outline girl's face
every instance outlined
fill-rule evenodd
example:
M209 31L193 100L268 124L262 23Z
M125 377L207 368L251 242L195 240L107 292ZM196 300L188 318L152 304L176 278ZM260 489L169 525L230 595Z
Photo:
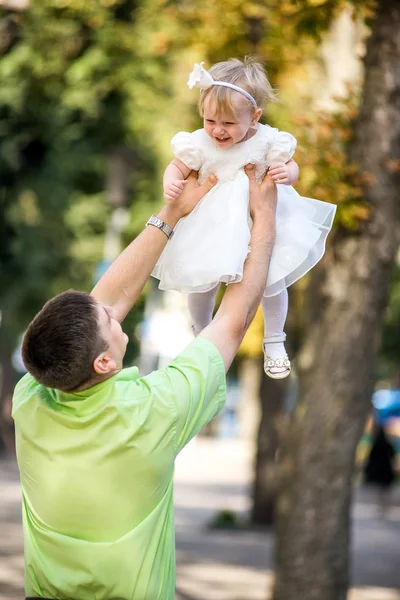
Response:
M215 102L208 96L204 102L204 128L206 132L218 147L222 149L227 149L238 143L248 139L250 127L254 126L259 119L262 113L261 109L257 109L249 108L248 104L241 99L239 92L235 98L233 103L236 111L236 118L233 114L223 111L216 117Z

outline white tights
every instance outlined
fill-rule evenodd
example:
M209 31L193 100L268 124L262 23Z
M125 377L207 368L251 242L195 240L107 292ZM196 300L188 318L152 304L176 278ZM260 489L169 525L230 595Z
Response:
M286 288L280 293L271 297L263 297L261 302L264 318L264 337L267 338L273 336L283 335L283 332L288 310L288 293ZM285 355L286 351L283 342L279 343L275 342L276 343L265 343L265 351L272 359L281 358Z
M261 302L264 318L264 337L282 335L288 311L288 293L286 289L277 295L272 297L263 297ZM202 293L190 293L188 299L188 304L195 335L197 335L211 322L215 303L215 298L220 285L209 291ZM284 344L283 343L276 343L266 344L266 351L270 357L274 359L284 356L285 352Z
M211 322L215 303L215 297L220 286L218 285L208 292L198 293L190 293L188 296L188 305L193 325L195 335L197 335Z

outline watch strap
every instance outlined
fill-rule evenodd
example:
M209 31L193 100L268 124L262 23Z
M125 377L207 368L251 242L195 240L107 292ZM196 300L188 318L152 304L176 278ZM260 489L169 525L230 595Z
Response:
M169 240L173 237L174 231L171 227L163 221L154 215L152 215L149 219L146 224L147 225L145 226L152 225L160 229L166 235Z

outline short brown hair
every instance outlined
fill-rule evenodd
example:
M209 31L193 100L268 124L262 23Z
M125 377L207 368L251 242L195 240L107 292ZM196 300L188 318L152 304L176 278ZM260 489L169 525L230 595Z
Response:
M251 94L255 100L258 107L263 109L267 101L277 102L277 98L276 93L269 81L262 62L258 57L250 56L246 56L243 60L232 58L225 61L214 64L209 70L214 80L222 81L234 84L242 88ZM229 88L221 86L211 86L211 87L201 91L198 105L199 109L200 115L204 117L204 102L207 97L211 98L215 101L217 118L222 111L226 111L236 117L236 112L233 103L233 99L237 93L233 90ZM248 103L250 109L255 110L253 104L243 96L244 101Z
M23 339L22 346L22 358L28 372L40 383L46 386L64 391L72 391L80 388L94 379L96 374L93 368L93 360L108 347L100 334L98 318L98 305L94 298L87 293L69 290L48 301L29 325Z

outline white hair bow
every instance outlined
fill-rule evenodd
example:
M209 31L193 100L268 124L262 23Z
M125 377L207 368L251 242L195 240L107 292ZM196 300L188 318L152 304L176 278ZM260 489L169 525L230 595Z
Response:
M199 64L195 64L192 72L189 77L189 79L187 84L190 89L193 89L193 87L198 87L203 89L207 89L214 84L214 80L210 73L203 67L204 61Z
M187 85L192 90L194 86L203 89L207 89L214 85L220 86L227 87L236 91L244 95L251 101L255 108L257 108L257 103L251 94L242 88L228 82L220 81L215 81L212 76L203 66L204 62L199 63L201 64L195 64L192 72L189 77Z

